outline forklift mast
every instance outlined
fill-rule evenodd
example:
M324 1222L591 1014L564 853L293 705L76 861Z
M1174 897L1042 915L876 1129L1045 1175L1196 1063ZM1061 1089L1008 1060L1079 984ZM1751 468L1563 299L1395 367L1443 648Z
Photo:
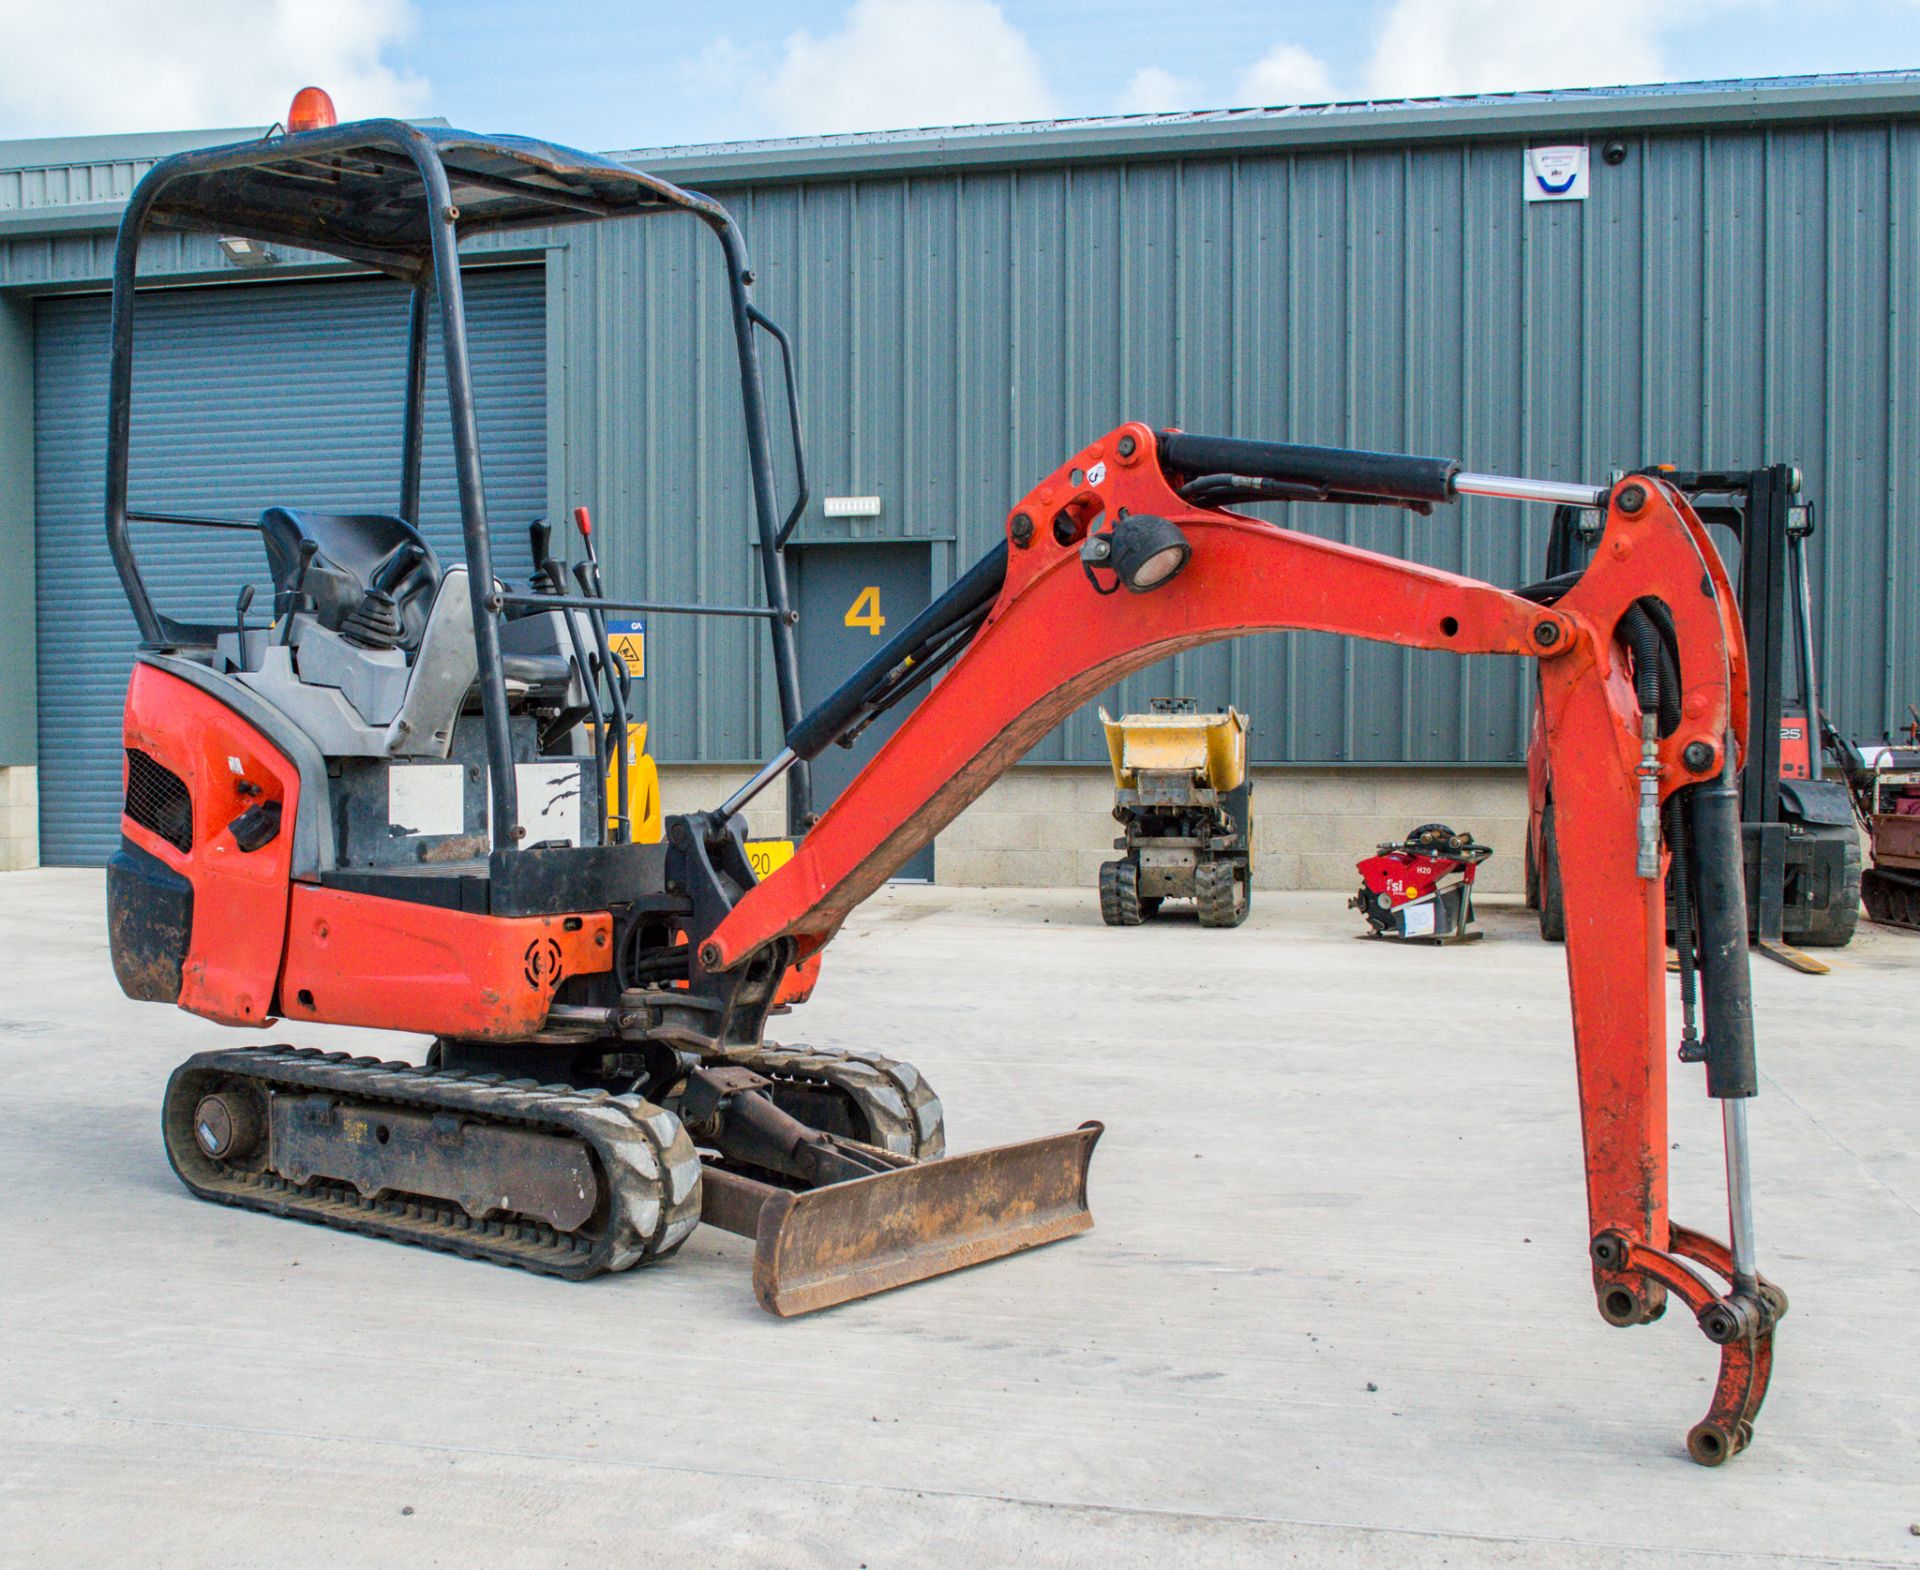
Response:
M1859 858L1844 785L1821 778L1821 719L1806 543L1816 528L1816 506L1801 496L1802 478L1797 466L1776 464L1748 471L1680 471L1664 465L1645 468L1682 492L1702 522L1723 530L1737 548L1737 581L1748 656L1751 745L1739 786L1753 944L1769 957L1807 973L1823 973L1827 967L1794 945L1841 946L1850 939L1858 914ZM1548 582L1577 574L1589 564L1599 523L1593 513L1564 506L1556 510L1547 550ZM1541 798L1541 770L1530 768L1535 846L1530 854L1529 888L1545 914L1556 897L1548 885L1558 875L1539 840L1553 837L1554 827ZM1530 744L1530 764L1538 765L1537 744Z

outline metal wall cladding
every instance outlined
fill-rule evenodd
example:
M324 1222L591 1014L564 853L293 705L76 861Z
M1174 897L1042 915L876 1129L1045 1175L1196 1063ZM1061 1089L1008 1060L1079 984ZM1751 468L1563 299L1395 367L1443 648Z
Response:
M1474 469L1604 482L1613 469L1661 461L1705 469L1797 462L1821 514L1814 552L1828 708L1847 731L1878 734L1920 689L1913 559L1920 542L1920 338L1908 316L1920 294L1920 126L1869 124L1633 137L1619 166L1594 158L1589 201L1525 204L1519 141L781 184L719 191L749 233L762 302L797 338L815 503L800 536L821 535L820 496L880 494L885 513L852 536L949 538L948 575L988 548L1013 501L1064 457L1126 418L1221 433L1457 456ZM660 219L569 232L554 317L555 502L591 502L607 524L616 584L627 593L737 601L759 592L717 247L695 225ZM1303 634L1255 638L1184 654L1101 698L1116 711L1171 692L1250 711L1256 762L1506 763L1523 755L1531 675L1527 662L1403 650ZM764 632L751 624L660 622L647 696L663 756L723 760L763 757L779 743ZM1270 508L1287 525L1514 586L1540 576L1546 511L1474 498L1424 519L1382 508ZM1091 704L1033 751L1034 761L1101 762L1104 756ZM780 442L777 357L767 367Z
M40 167L0 168L0 214L109 201L125 201L154 159L100 161Z
M988 546L1012 502L1064 457L1126 418L1234 434L1457 455L1473 468L1590 481L1647 461L1730 468L1797 462L1821 514L1813 549L1828 707L1844 730L1877 736L1920 690L1914 559L1920 548L1920 333L1920 123L1858 120L1626 135L1624 163L1593 162L1589 201L1526 205L1520 140L1424 140L1360 148L835 178L713 188L738 213L756 256L759 301L796 335L816 501L799 536L932 537L939 573L954 574ZM670 216L493 241L549 252L549 502L595 508L618 593L739 603L761 599L718 246L695 221ZM1173 692L1250 711L1256 762L1502 763L1522 754L1530 674L1524 662L1394 650L1308 635L1251 639L1186 654L1101 698L1112 709ZM663 758L739 762L767 756L781 731L763 625L655 617L645 702ZM1270 508L1288 524L1513 586L1540 573L1545 512L1476 498L1424 520L1381 509ZM55 234L0 243L0 286L61 287L106 276L111 234ZM1034 750L1035 760L1099 763L1103 756L1091 704ZM220 268L211 239L154 235L147 260L157 276ZM818 503L826 494L880 494L877 523L827 526ZM777 355L768 356L776 445L787 485ZM115 194L137 171L102 166Z

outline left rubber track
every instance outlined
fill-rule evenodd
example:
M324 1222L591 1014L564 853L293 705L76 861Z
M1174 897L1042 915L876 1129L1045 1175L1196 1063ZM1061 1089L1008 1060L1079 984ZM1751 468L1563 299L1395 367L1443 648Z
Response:
M667 1257L685 1241L701 1219L701 1161L675 1115L637 1096L442 1071L312 1049L272 1046L212 1051L189 1058L171 1075L162 1109L167 1157L186 1186L202 1199L572 1279L619 1271ZM369 1193L349 1179L352 1151L343 1143L332 1177L281 1172L270 1142L249 1160L220 1160L206 1153L193 1125L203 1097L239 1090L270 1105L274 1097L329 1098L352 1119L389 1110L400 1118L428 1116L439 1138L463 1139L471 1129L525 1131L586 1155L591 1167L592 1208L585 1220L568 1230L506 1206L487 1206L477 1216L457 1201L384 1188Z

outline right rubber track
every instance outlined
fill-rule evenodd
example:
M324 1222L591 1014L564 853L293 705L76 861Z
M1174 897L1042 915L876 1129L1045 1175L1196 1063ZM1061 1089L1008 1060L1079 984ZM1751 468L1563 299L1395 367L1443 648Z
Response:
M700 1159L678 1118L640 1097L442 1071L310 1049L271 1045L200 1053L175 1069L163 1105L163 1132L168 1158L188 1189L203 1199L578 1280L666 1258L682 1244L701 1220ZM578 1139L591 1150L603 1197L591 1220L570 1234L523 1216L476 1220L450 1201L405 1195L363 1197L352 1185L321 1179L299 1186L269 1171L251 1170L207 1157L193 1134L192 1120L200 1098L210 1090L240 1082L301 1093L328 1092L359 1103L455 1113L466 1119L504 1123Z
M852 1101L867 1124L866 1140L890 1153L924 1161L944 1156L946 1145L942 1103L915 1066L873 1053L766 1043L752 1052L731 1054L729 1059L777 1081L790 1078L829 1087Z

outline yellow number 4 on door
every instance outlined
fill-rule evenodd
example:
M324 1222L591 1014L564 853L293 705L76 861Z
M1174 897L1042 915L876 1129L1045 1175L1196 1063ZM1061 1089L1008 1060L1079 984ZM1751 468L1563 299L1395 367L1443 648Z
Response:
M881 612L878 586L869 586L860 591L843 617L843 624L849 627L865 627L872 636L879 636L886 623L886 619Z

